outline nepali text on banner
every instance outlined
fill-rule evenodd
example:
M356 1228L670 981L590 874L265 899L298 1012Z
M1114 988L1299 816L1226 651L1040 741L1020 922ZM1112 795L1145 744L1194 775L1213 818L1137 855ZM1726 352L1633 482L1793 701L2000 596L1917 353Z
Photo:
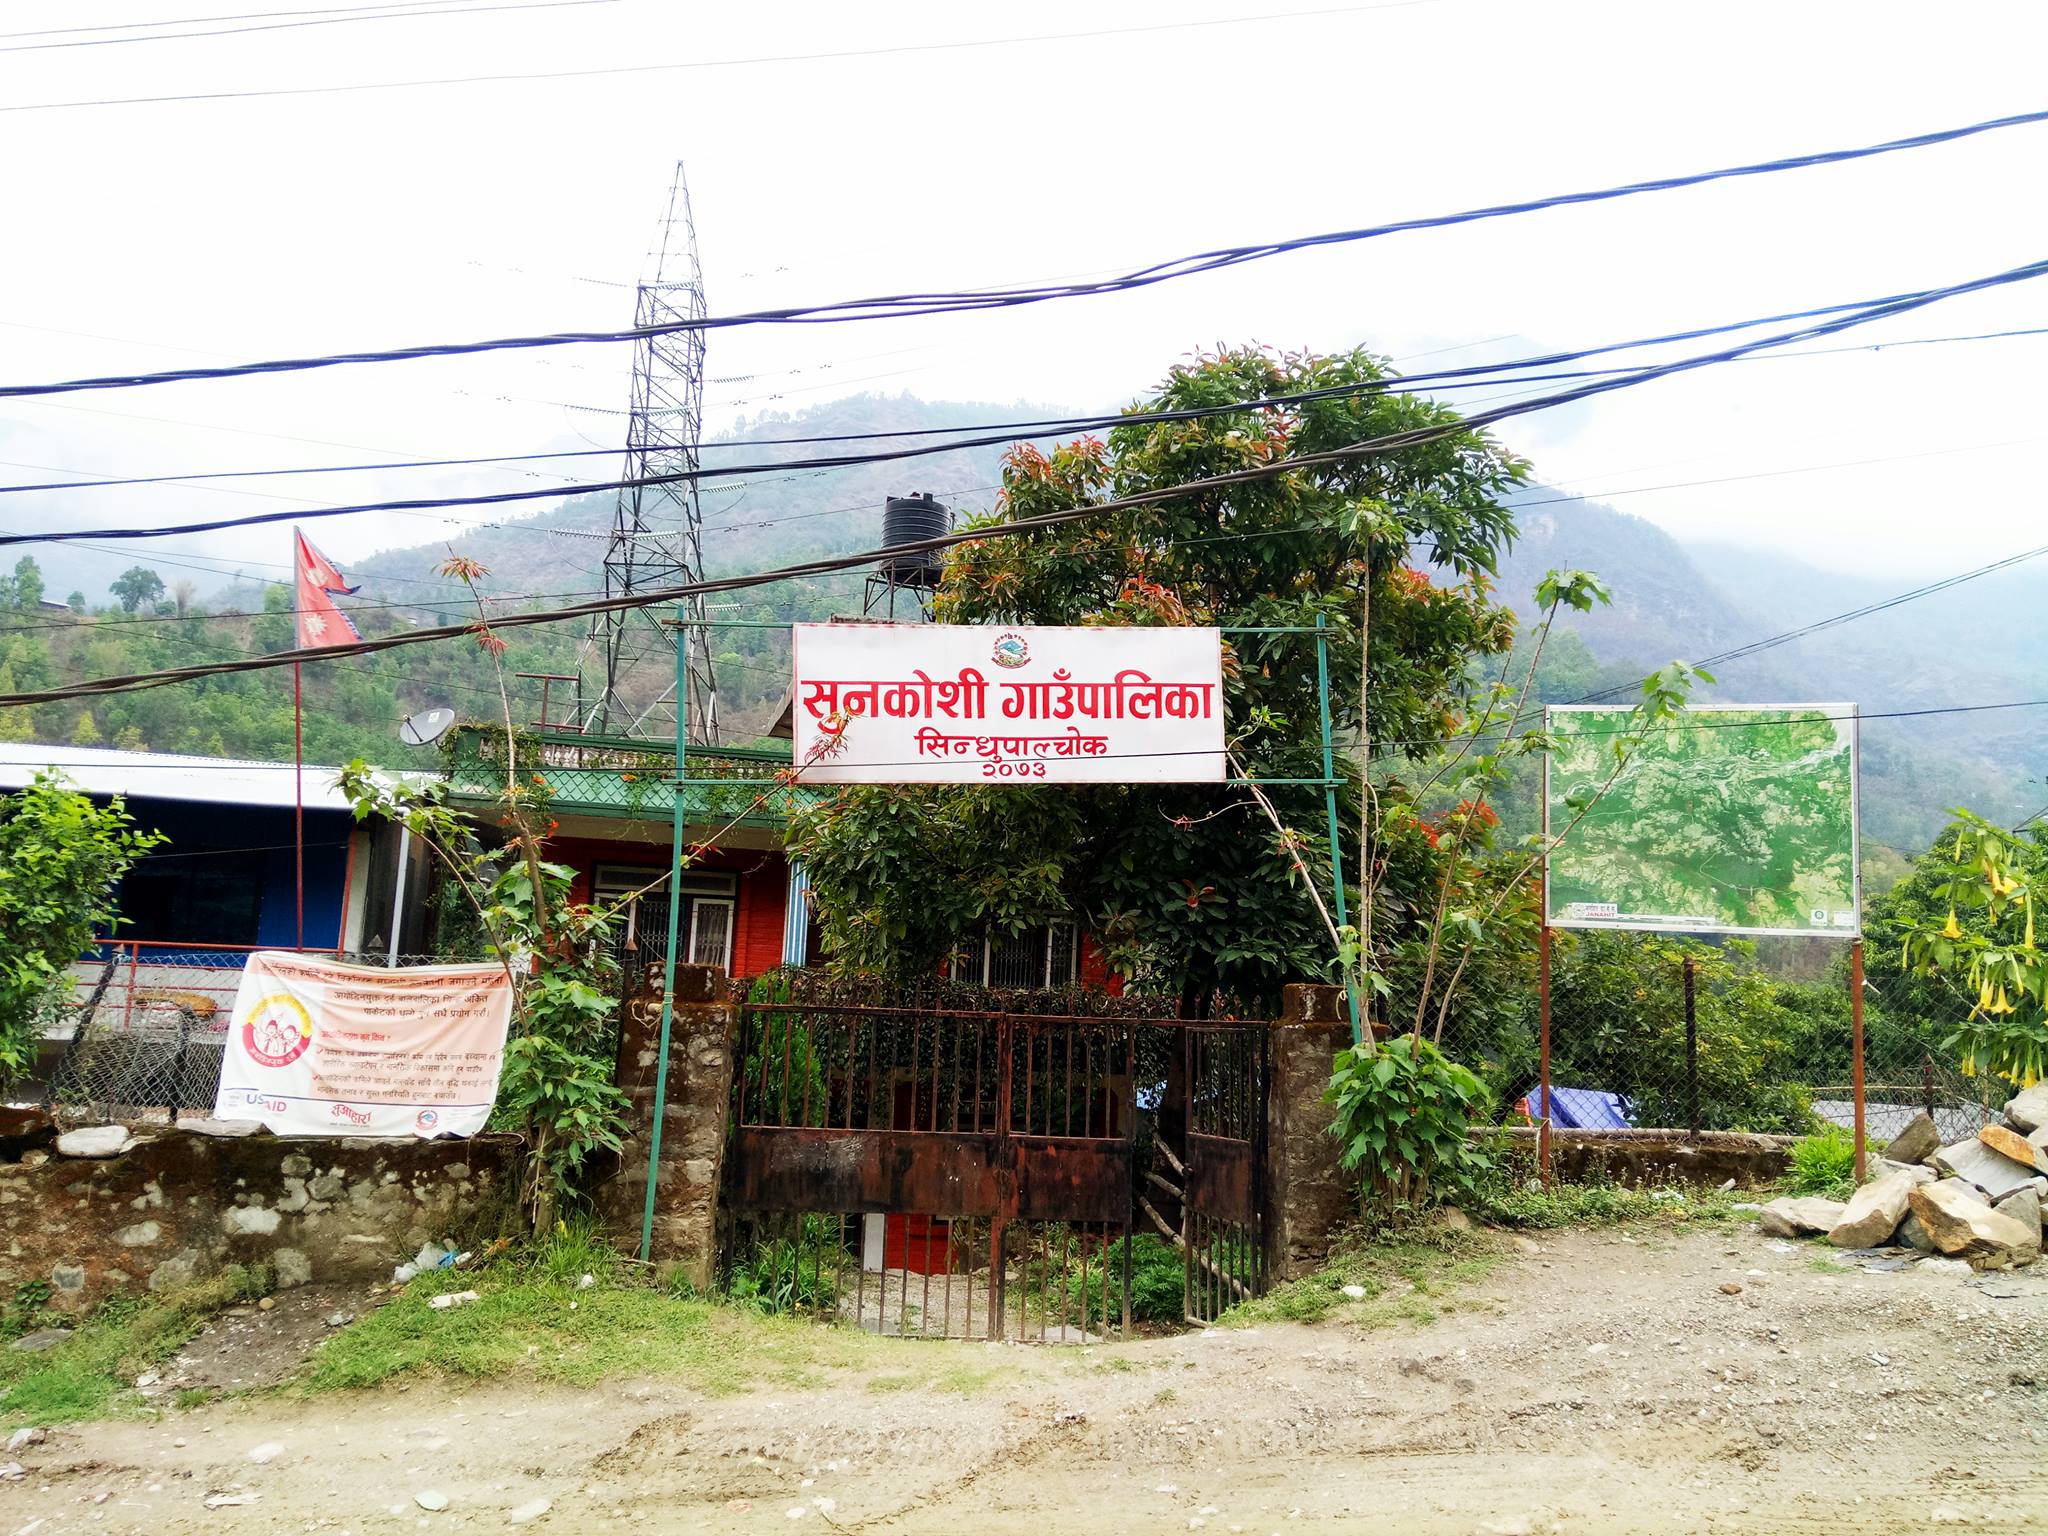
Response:
M448 965L389 970L282 952L252 953L239 983L213 1112L222 1119L258 1120L277 1135L470 1136L484 1129L496 1094L513 1002L510 978L501 965Z

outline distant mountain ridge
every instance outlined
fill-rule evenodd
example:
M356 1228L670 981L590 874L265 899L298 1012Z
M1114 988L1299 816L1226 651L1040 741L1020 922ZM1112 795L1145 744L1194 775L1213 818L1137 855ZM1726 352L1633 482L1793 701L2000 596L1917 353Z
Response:
M1559 624L1622 681L1677 658L1699 660L1893 594L1904 586L1819 570L1771 552L1707 543L1687 546L1645 519L1534 484L1513 496L1520 533L1503 558L1495 591L1526 614L1535 585L1549 568L1590 568L1612 588L1613 603ZM2048 695L2048 563L2004 573L1721 666L1706 702L1852 702L1867 715ZM991 446L758 480L747 487L704 486L706 565L713 573L767 567L875 546L885 496L926 489L963 511L993 505L1002 451ZM2014 819L2048 800L2037 769L2048 746L2048 711L1867 719L1862 728L1865 838L1908 849L1924 845L1956 803ZM491 567L490 590L510 594L547 594L601 587L602 537L612 521L612 497L591 495L510 525L463 535L454 547ZM1044 406L922 401L908 395L863 395L745 422L728 437L750 439L929 429L1058 413ZM445 544L386 551L352 567L368 598L462 614L463 593L419 585L447 555ZM760 619L813 617L857 607L861 578L855 574L751 592L731 611ZM739 717L755 723L778 695L779 646L728 643ZM789 444L706 454L707 462L782 462L828 451L831 445Z

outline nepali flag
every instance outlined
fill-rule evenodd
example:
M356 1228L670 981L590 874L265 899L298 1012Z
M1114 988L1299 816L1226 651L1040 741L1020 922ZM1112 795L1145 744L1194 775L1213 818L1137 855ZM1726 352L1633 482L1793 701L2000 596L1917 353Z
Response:
M360 587L347 585L340 571L295 528L297 643L301 649L334 645L362 637L354 624L333 600L337 597L355 594Z

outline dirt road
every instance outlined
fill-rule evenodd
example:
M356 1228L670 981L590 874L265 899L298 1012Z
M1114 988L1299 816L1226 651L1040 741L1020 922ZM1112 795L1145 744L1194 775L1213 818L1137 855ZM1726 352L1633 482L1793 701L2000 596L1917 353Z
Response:
M2048 1464L2038 1437L2048 1425L2048 1276L1843 1270L1817 1250L1731 1230L1639 1242L1611 1231L1549 1237L1511 1261L1438 1322L1368 1331L1340 1318L1083 1349L932 1343L804 1385L713 1399L672 1385L619 1383L592 1390L428 1382L352 1395L243 1399L143 1423L67 1427L22 1454L29 1477L0 1487L0 1536L138 1533L489 1531L587 1532L833 1532L1093 1536L1132 1532L1646 1533L1924 1530L1934 1526L2048 1528Z

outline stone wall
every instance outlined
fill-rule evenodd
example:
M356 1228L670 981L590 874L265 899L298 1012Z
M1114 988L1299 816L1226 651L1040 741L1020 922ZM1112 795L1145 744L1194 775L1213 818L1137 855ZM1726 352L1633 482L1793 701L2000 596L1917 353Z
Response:
M37 1280L49 1283L53 1309L81 1313L111 1293L174 1289L235 1263L268 1265L279 1285L388 1279L392 1269L430 1239L476 1240L500 1230L516 1196L521 1143L517 1137L491 1136L462 1140L279 1139L266 1134L224 1135L157 1128L137 1132L115 1156L65 1157L51 1142L15 1148L15 1160L0 1161L0 1295Z
M677 969L650 1258L700 1290L709 1290L715 1275L718 1203L723 1168L738 1012L721 968L680 964ZM599 1205L618 1243L627 1252L638 1253L644 1220L648 1158L660 1061L661 977L658 967L623 1008L617 1081L631 1099L630 1131L615 1172L599 1189Z
M1728 1132L1703 1132L1693 1139L1680 1130L1582 1131L1552 1128L1551 1141L1553 1177L1563 1183L1604 1182L1636 1187L1666 1186L1683 1183L1719 1185L1731 1179L1740 1187L1753 1188L1772 1184L1789 1169L1792 1137ZM1527 1126L1506 1129L1508 1144L1533 1162L1537 1148L1537 1131Z

